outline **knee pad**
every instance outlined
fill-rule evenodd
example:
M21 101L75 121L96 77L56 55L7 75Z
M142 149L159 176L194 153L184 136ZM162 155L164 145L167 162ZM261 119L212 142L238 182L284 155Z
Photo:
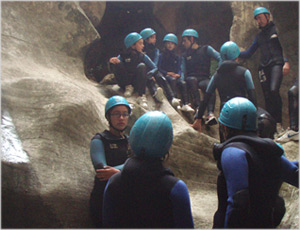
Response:
M147 68L146 67L145 63L139 63L136 68L139 70L144 70L145 68L145 72Z
M297 86L293 86L289 89L288 94L288 96L291 97L296 97L294 98L298 97L298 87Z

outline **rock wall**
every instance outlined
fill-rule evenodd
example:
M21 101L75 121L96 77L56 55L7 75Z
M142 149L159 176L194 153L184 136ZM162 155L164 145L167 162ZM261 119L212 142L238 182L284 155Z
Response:
M92 227L88 214L88 202L93 183L94 172L89 155L89 146L90 140L95 133L103 130L108 126L104 114L104 105L109 97L118 93L122 94L118 88L100 85L87 79L84 73L84 55L88 44L92 43L96 39L101 38L78 3L74 2L2 2L2 114L9 112L24 151L28 156L29 162L19 163L2 159L2 227L9 228L87 228ZM210 193L213 202L216 203L214 179L218 173L213 162L210 150L212 145L215 140L203 134L198 134L189 125L169 104L166 99L159 108L148 95L149 103L152 109L159 109L167 113L173 123L175 140L169 163L176 174L182 178L187 178L187 183L193 179L206 181L209 177L209 184L213 188ZM130 125L145 111L135 104L135 95L128 100L134 107ZM201 188L198 183L190 189L207 193L207 189ZM204 214L211 213L206 211L202 213L198 212L200 217L195 218L196 223ZM210 215L204 218L210 225ZM189 168L195 169L192 173ZM201 192L197 196L201 197Z
M9 113L23 148L29 160L22 163L2 158L2 228L87 228L92 227L88 214L88 202L93 183L94 172L89 155L89 142L94 134L108 127L104 114L104 106L110 96L123 93L116 85L99 84L86 78L84 66L85 58L89 45L108 34L99 34L95 28L96 24L103 22L105 13L107 13L107 4L100 1L98 6L95 2L2 2L2 39L1 43L2 61L2 116ZM164 111L172 120L174 131L174 140L168 164L178 177L186 182L190 192L195 228L211 228L213 215L217 207L216 180L218 172L211 153L212 144L218 140L193 130L186 121L169 104L165 98L163 105L156 105L149 94L147 95L150 108ZM294 201L298 199L298 191L287 188L283 190L288 205L286 218L283 223L282 228L298 227L299 216ZM130 119L128 132L136 119L146 111L141 108L135 103L136 95L128 99L133 108L133 114ZM298 145L292 143L286 154L297 159ZM161 25L168 26L162 21ZM216 9L219 13L223 9ZM155 14L159 16L158 9Z

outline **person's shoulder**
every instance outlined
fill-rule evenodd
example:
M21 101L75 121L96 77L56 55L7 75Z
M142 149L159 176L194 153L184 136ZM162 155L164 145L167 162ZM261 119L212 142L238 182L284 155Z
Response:
M91 141L96 140L102 140L103 135L105 135L105 133L109 131L105 130L104 131L100 133L96 133L92 138Z
M245 150L242 149L237 146L231 145L233 146L229 146L225 148L222 152L222 161L227 160L232 161L233 159L237 159L241 157L245 156L246 153Z
M115 191L120 189L118 187L120 186L121 176L121 172L118 172L116 173L110 177L108 185L108 190L110 190Z

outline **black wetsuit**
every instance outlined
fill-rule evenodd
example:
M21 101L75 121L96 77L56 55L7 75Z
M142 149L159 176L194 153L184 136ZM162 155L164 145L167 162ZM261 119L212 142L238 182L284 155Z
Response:
M163 75L167 80L172 89L173 92L175 97L178 98L177 91L177 86L182 96L182 101L184 105L188 104L189 100L188 99L187 87L186 82L182 79L180 77L176 79L171 76L168 75L167 72L173 72L177 74L181 75L181 58L177 55L176 55L174 51L164 50L166 51L162 52L159 56L158 67L159 72L163 74Z
M187 83L187 86L191 93L194 103L193 105L196 109L200 104L200 99L199 88L204 94L209 82L211 58L213 58L221 62L221 58L219 53L210 46L206 45L204 46L200 46L196 49L189 48L183 55L184 58L182 64L182 74L184 75L184 79ZM214 92L208 103L208 114L213 113L215 105L215 94Z
M291 129L295 131L298 131L299 129L299 80L298 76L297 79L294 83L292 87L289 89L288 94L289 110L290 128Z
M250 58L254 54L258 47L260 47L261 53L259 71L259 76L261 84L265 99L266 109L269 113L273 116L277 123L282 123L282 100L280 94L280 86L282 81L283 75L282 68L284 64L283 52L278 36L275 25L272 21L268 25L263 28L261 28L261 32L256 36L254 41L250 48L246 51L241 52L239 56L241 58Z

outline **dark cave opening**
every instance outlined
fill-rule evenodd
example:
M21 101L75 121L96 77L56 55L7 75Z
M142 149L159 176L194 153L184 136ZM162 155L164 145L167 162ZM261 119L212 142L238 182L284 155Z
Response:
M165 8L173 7L176 12L176 17L173 18L175 25L175 31L170 31L176 34L180 42L181 36L183 30L189 27L196 29L199 33L200 43L210 45L218 51L223 43L229 40L229 34L233 16L229 2L107 2L105 13L100 23L96 28L102 38L97 40L90 44L85 57L85 73L88 78L99 82L110 72L108 62L109 58L113 56L117 56L124 48L123 40L128 33L133 32L138 32L147 27L153 28L157 34L157 47L161 50L163 47L162 40L166 33L170 32L169 29L164 27L162 21L165 16L163 11L154 13L155 4L166 4ZM222 16L222 21L219 21L220 15ZM180 43L178 49L180 52Z

